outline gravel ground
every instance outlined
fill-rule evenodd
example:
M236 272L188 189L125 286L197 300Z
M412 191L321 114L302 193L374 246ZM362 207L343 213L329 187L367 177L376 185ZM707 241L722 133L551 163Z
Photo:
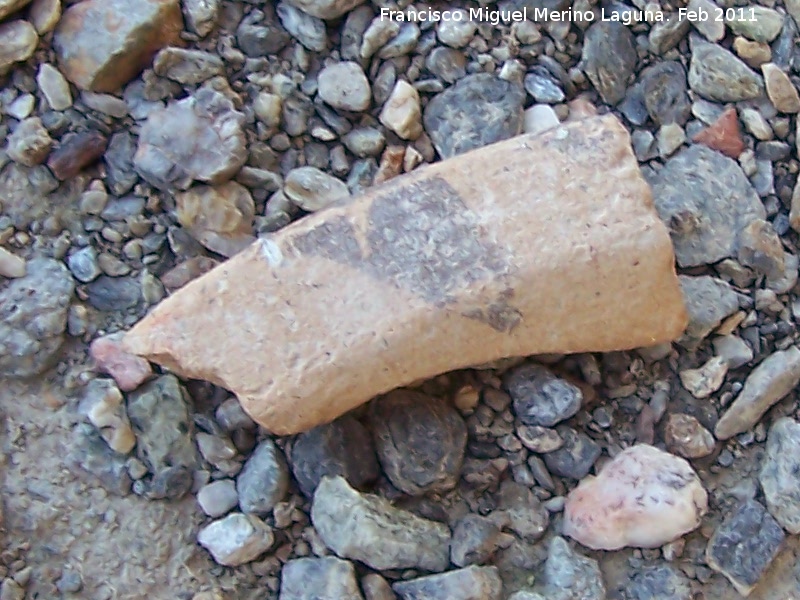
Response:
M800 67L797 0L743 4L708 0L684 2L571 0L431 3L433 10L454 10L461 20L415 21L381 18L381 11L411 10L407 1L322 0L246 1L210 0L0 0L0 249L0 419L2 508L0 600L29 598L352 599L627 600L800 599L800 415L795 388L800 383L798 252L800 187L796 186ZM162 299L256 240L336 201L423 165L526 132L543 131L575 115L613 112L631 132L632 146L672 240L690 322L683 337L671 345L598 355L528 357L485 369L454 372L372 401L333 423L296 436L276 437L252 423L228 392L201 381L184 381L121 352L118 337ZM527 10L530 21L472 15L478 9ZM562 20L535 17L542 8L574 11ZM646 511L643 520L630 509L631 499Z

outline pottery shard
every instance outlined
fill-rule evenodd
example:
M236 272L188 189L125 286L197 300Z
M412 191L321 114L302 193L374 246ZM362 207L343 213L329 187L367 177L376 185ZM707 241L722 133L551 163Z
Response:
M707 146L724 154L735 161L745 149L745 145L742 139L736 108L730 107L723 112L713 124L694 135L693 141Z
M380 393L447 371L516 355L602 351L653 345L677 338L687 324L669 237L655 210L623 126L611 115L566 124L537 135L521 136L413 171L355 198L309 216L260 241L167 299L126 335L127 348L188 377L206 379L234 391L251 417L276 434L294 433L331 420Z
M626 546L652 548L659 547L698 527L707 509L707 494L696 474L687 461L646 444L639 444L622 452L603 468L597 477L587 477L568 495L564 509L563 533L591 549L616 550Z
M55 32L54 45L62 70L68 79L82 89L103 92L114 92L133 78L148 65L157 51L169 45L183 45L180 36L183 24L179 0L88 0L70 6L65 12Z

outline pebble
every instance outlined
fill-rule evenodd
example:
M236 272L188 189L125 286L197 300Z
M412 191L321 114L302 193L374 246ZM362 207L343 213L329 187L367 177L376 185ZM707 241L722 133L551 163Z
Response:
M446 83L453 83L466 75L466 59L463 53L457 50L450 48L439 46L432 50L426 59L425 66L431 73Z
M684 335L690 342L699 341L703 339L710 333L727 317L737 311L739 305L737 293L729 284L719 279L708 276L701 276L695 277L680 275L679 279L689 319Z
M158 378L146 383L128 395L128 415L137 439L137 456L148 468L151 477L149 481L136 481L141 485L140 494L150 499L179 498L185 495L192 486L193 473L197 465L195 446L192 439L188 405L188 395L174 375L163 375Z
M128 116L128 107L124 100L114 95L85 91L80 94L80 101L90 109L115 118L123 118Z
M800 425L793 418L783 417L776 420L770 428L766 445L766 454L761 467L759 478L769 512L781 526L791 534L800 534L800 481L796 475L800 470Z
M251 10L240 22L236 30L236 39L238 47L247 57L258 58L268 55L279 53L289 42L291 38L290 34L280 25L271 4L261 5L261 10Z
M714 451L715 443L713 435L693 416L680 413L670 413L666 423L664 433L664 441L669 451L683 457L692 459L701 458L709 455Z
M341 180L326 173L315 167L306 166L293 169L285 177L283 192L295 204L304 210L310 212L321 210L340 200L350 196L350 192L346 184Z
M138 281L132 278L124 277L110 277L106 275L101 275L86 286L86 291L88 295L88 301L96 310L108 312L121 311L137 306L141 300L141 287Z
M200 507L205 514L213 518L219 517L227 513L238 505L238 496L234 481L230 479L221 479L203 486L197 493L197 500Z
M126 412L122 394L113 381L106 379L94 379L87 385L78 410L86 416L112 450L121 454L128 454L136 444L136 438L132 429Z
M430 100L425 108L423 120L425 128L441 158L447 158L518 135L523 125L525 92L520 85L497 78L489 73L479 73L465 77Z
M764 92L762 79L732 53L721 46L707 42L698 37L692 37L692 52L688 80L690 88L699 95L709 100L720 102L735 102L756 98Z
M64 136L57 147L50 154L47 165L55 176L62 181L72 178L102 157L107 147L108 138L99 131L89 130L75 133L69 133Z
M499 546L505 543L510 543L513 539L507 534L503 534L500 528L493 520L487 517L474 514L469 514L455 522L453 529L453 534L450 546L451 563L459 567L463 567L473 564L482 564L489 561Z
M297 437L292 447L291 456L292 471L298 486L303 494L311 498L322 477L340 475L344 477L352 487L361 488L378 477L379 471L375 450L370 434L360 422L350 416L346 415L328 424L322 425L301 434Z
M468 11L464 9L453 9L450 20L442 20L437 23L436 29L438 38L441 43L452 48L462 48L468 45L475 34L477 28L477 24L470 20Z
M711 358L704 364L700 367L696 369L685 369L680 372L680 378L684 388L688 390L693 396L700 399L709 397L713 393L720 389L725 380L728 369L728 364L726 359L722 357L716 356Z
M124 131L113 134L103 157L106 170L105 182L113 194L122 195L130 191L138 180L138 176L133 167L133 159L136 147L136 143L133 137L128 132Z
M657 136L657 145L660 158L666 158L670 156L683 145L686 138L685 133L682 127L676 123L669 123L662 126L659 130Z
M760 65L766 88L767 94L776 110L780 112L789 114L800 112L800 95L786 73L779 67L773 63L767 63Z
M0 0L0 20L4 19L8 16L24 7L29 4L32 0Z
M328 20L332 19L336 19L349 12L365 2L365 0L288 0L290 4L294 5L309 14L319 18Z
M720 418L715 427L714 434L720 440L728 439L755 426L767 410L793 390L800 381L800 350L794 345L785 350L775 352L763 360L748 376L740 393Z
M122 496L130 494L132 482L127 470L126 457L111 450L95 428L87 423L81 423L74 430L72 439L64 462L68 469L83 479L87 480L93 485L100 484L107 492Z
M502 515L508 528L523 540L534 541L542 537L547 529L549 521L549 513L527 485L520 484L506 479L501 485L498 503L498 513Z
M218 55L203 51L174 47L168 47L159 51L153 62L153 70L158 75L185 85L197 85L215 76L224 75L225 70L223 61Z
M53 110L62 111L72 106L73 101L69 85L64 77L58 69L49 63L42 63L39 67L36 80L40 90Z
M736 37L733 44L733 48L737 55L748 65L753 68L758 68L763 64L772 61L772 53L769 45L764 43L751 41L743 37Z
M742 596L748 596L780 550L785 534L778 524L758 501L750 499L744 502L725 517L724 521L718 526L708 543L705 554L706 562L711 568L725 576Z
M535 102L549 104L556 104L564 101L565 95L558 82L544 66L535 66L525 75L524 82L525 90L533 97Z
M740 231L753 220L765 218L765 209L750 182L735 161L703 145L697 144L684 149L667 161L664 167L650 180L655 205L660 217L669 227L677 261L682 268L712 263L736 254ZM717 193L718 189L727 190L723 196Z
M713 345L715 353L726 360L729 368L734 369L741 367L748 363L753 359L754 355L753 351L747 343L739 337L734 335L724 335L713 338Z
M54 30L61 16L61 0L34 0L30 6L29 17L32 23L40 35L44 35Z
M342 139L342 141L349 151L359 158L365 158L369 156L379 156L384 147L386 139L382 130L375 127L362 127L353 130L346 134Z
M394 20L386 19L375 17L369 24L364 32L361 44L359 48L359 56L363 59L369 59L382 47L399 33L401 24Z
M376 570L418 568L435 572L445 571L449 564L450 529L444 524L424 519L404 510L395 507L387 500L378 496L361 494L349 486L343 477L323 477L316 490L311 509L311 519L316 530L326 545L340 557L361 561Z
M784 273L785 269L784 258L784 252L781 240L771 223L760 218L750 223L740 231L737 258L741 265L752 268L756 272L772 279L780 278Z
M746 130L750 133L757 139L762 141L766 141L773 138L773 132L768 122L759 111L751 108L743 108L740 112L741 119L745 126Z
M215 184L223 183L233 177L244 164L247 158L246 140L242 128L245 116L234 109L232 102L223 94L205 86L193 95L151 111L141 129L137 148L134 158L135 169L148 183L160 189L187 189L194 180Z
M335 109L358 112L366 110L370 104L372 94L369 82L359 63L346 61L332 64L324 68L318 75L318 94L322 100Z
M735 160L740 156L745 149L745 145L741 135L738 114L735 107L729 107L710 126L700 131L692 138L694 142L705 145Z
M637 64L637 56L634 37L629 28L618 22L604 20L591 25L585 34L581 59L582 69L605 103L614 106L624 98L628 82L632 76Z
M255 424L249 416L244 411L239 401L235 397L231 397L220 404L215 411L215 419L226 432L233 432L240 429L253 429Z
M179 2L174 0L88 0L77 4L73 4L66 9L54 32L53 45L65 76L81 89L102 92L114 92L135 77L148 65L157 51L169 45L181 45L180 34L183 28L183 20ZM97 35L97 23L114 23L113 27L104 28L104 35Z
M410 84L404 80L398 80L394 85L392 91L382 109L379 118L382 124L403 139L410 140L417 140L423 132L421 117L420 99L417 90Z
M691 26L689 19L681 18L677 12L666 14L666 18L661 22L657 22L651 27L648 39L651 51L657 55L662 55L673 49L687 34Z
M378 58L386 60L407 55L416 47L420 36L420 30L416 23L412 22L403 22L397 35L393 38L378 51Z
M525 447L537 453L548 453L556 450L563 446L564 442L557 430L543 427L519 424L516 429L517 436Z
M45 258L35 258L27 262L25 276L10 280L0 291L0 375L11 377L29 377L41 373L54 362L63 343L69 305L74 291L74 281L62 262Z
M270 527L256 516L239 513L233 513L222 519L212 522L201 529L198 534L198 543L209 551L216 562L226 566L238 566L253 561L271 547L274 541L274 536Z
M90 345L89 352L98 370L112 377L121 390L128 392L136 389L145 381L150 378L153 372L150 364L147 360L126 351L122 342L122 334L114 334L94 339Z
M550 541L547 547L547 558L544 565L542 595L549 600L573 600L578 598L582 600L606 600L606 591L601 571L596 560L582 555L573 550L563 537L554 536Z
M352 563L335 557L323 557L321 558L299 558L287 561L281 570L281 587L279 600L363 600L356 578L355 570Z
M535 592L521 590L516 592L515 592L508 597L508 600L546 600L546 598Z
M573 428L561 427L557 430L564 443L559 449L543 455L545 463L552 474L577 480L584 478L601 454L601 448L596 442L583 433L576 432Z
M0 24L0 70L0 76L7 74L16 63L23 62L33 55L39 40L38 34L33 26L28 22L20 19L6 23Z
M503 584L497 567L492 566L488 567L472 566L440 574L430 575L411 580L397 582L392 587L402 600L448 600L456 598L460 600L501 600Z
M537 134L548 130L558 126L560 122L556 113L551 106L544 104L535 104L524 111L524 118L523 131L527 134Z
M376 573L369 573L361 579L361 587L363 591L365 600L396 600L396 596L392 590L390 585L385 578Z
M630 600L692 600L693 596L690 581L679 569L667 564L658 564L637 569L632 574L626 591Z
M0 247L0 276L11 279L21 278L25 276L27 272L27 262L24 258L20 257L4 248Z
M5 578L0 585L0 600L24 600L26 593L24 588L11 578Z
M312 16L285 2L278 2L276 12L282 25L288 33L307 49L313 52L321 52L325 50L328 44L328 39L324 21L316 17Z
M452 489L459 479L467 440L467 427L457 410L446 401L416 392L397 390L373 402L370 407L370 424L372 428L376 452L384 472L395 487L411 496Z
M710 18L694 19L691 22L695 29L711 42L718 42L724 38L726 29L725 23L722 19ZM708 15L716 15L718 6L711 0L689 0L687 7L687 11L693 11L699 14L702 9Z
M783 15L775 10L764 6L756 5L742 10L729 11L734 15L733 19L728 18L724 21L734 34L743 36L754 41L765 43L772 42L779 34L783 25Z
M288 468L283 453L270 438L265 438L257 446L245 463L236 480L236 486L239 497L239 504L242 512L255 514L261 516L267 515L277 503L282 501L288 492L289 480Z
M90 282L97 278L101 273L97 260L97 252L93 246L87 246L71 254L67 259L67 265L75 278L84 283Z
M620 453L600 471L597 477L585 478L567 497L564 510L563 533L592 549L616 550L625 547L657 548L698 527L707 509L707 494L695 472L687 461L646 444L638 444Z
M575 415L580 408L583 401L583 395L580 388L565 380L558 377L546 367L534 364L528 364L513 369L504 378L504 384L512 398L515 416L525 425L551 427Z
M237 253L254 241L253 230L255 211L255 205L249 190L238 183L230 181L220 185L212 186L199 185L175 194L176 207L175 211L179 222L197 241L210 250L227 257Z

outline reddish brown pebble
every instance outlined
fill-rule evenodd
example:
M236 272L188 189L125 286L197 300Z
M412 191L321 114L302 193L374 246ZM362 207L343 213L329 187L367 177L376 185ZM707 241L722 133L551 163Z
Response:
M397 176L402 172L403 166L403 161L405 154L405 146L389 146L384 151L382 155L381 162L375 176L373 183L375 185L382 183Z
M51 152L47 165L58 179L63 181L75 176L86 167L97 161L105 152L107 145L107 138L98 131L86 131L78 133L72 133L65 135L57 149Z
M710 126L699 132L693 137L693 141L697 143L703 144L714 150L718 151L733 159L738 159L739 155L744 151L745 145L742 139L736 108L730 107Z
M98 370L111 376L122 391L132 391L136 389L147 379L152 375L152 369L148 361L126 351L123 347L121 334L113 334L108 336L95 339L90 346L90 354L97 366Z
M539 135L523 135L400 175L358 197L310 215L258 242L165 300L125 336L125 347L187 377L205 379L234 391L252 418L276 434L297 433L333 419L379 394L445 372L512 356L618 350L653 345L679 337L687 323L668 232L655 211L650 192L631 149L628 132L612 114L559 126Z

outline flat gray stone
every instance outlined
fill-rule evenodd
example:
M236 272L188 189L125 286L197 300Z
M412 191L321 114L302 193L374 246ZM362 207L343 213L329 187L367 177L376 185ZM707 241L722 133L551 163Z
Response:
M586 32L582 50L581 67L604 101L612 106L617 104L624 98L628 82L634 72L637 62L637 54L633 35L628 27L619 22L599 21L590 26Z
M784 417L777 420L770 429L766 446L766 453L759 477L769 512L782 527L792 534L800 534L800 479L797 475L800 471L800 425L792 418Z
M762 77L753 71L732 53L721 46L710 43L697 36L692 36L692 53L688 81L692 90L706 99L719 102L735 102L757 98L765 92Z
M288 468L282 452L271 439L267 438L261 441L245 463L237 478L236 483L240 507L243 512L264 515L268 514L278 502L282 501L288 491Z
M484 567L470 566L470 567L396 583L392 587L402 600L449 600L458 598L460 600L500 600L502 592L502 583L497 567Z
M550 541L548 548L548 554L544 569L542 595L549 600L606 600L606 591L601 572L597 561L581 555L574 551L563 537L555 536Z
M354 568L351 562L332 557L302 558L290 560L285 563L281 572L281 584L279 600L362 600L363 597L359 589Z

